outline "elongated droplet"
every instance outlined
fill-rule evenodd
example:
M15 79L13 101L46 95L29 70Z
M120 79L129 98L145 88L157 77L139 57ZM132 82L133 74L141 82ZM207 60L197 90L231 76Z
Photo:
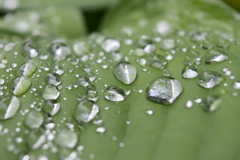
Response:
M52 44L49 48L50 55L51 54L52 54L55 61L61 61L65 59L71 52L67 45L65 44L60 42L56 42Z
M29 89L31 85L31 80L29 78L22 76L23 77L19 77L14 80L12 87L12 93L17 96L20 96L27 92L28 88Z
M199 76L198 84L202 87L205 88L209 89L214 87L218 85L224 81L224 79L221 74L217 73L219 72L212 71L208 71L206 72L205 72Z
M118 51L120 47L120 44L118 40L110 38L106 39L102 44L102 47L105 51L109 53L112 52Z
M184 67L184 69L182 70L182 74L183 78L189 79L196 78L198 75L198 71L196 67L192 66L188 66Z
M31 62L27 62L29 63L23 64L23 65L19 67L18 71L20 72L20 75L27 77L29 77L33 75L37 68L36 65Z
M173 78L167 77L163 77L165 78L159 78L152 82L152 84L151 82L147 88L147 98L152 101L163 104L172 104L176 99L183 91L183 88L181 83L177 80Z
M34 150L40 148L46 141L46 136L39 131L36 131L34 130L30 132L30 133L29 135L28 133L27 144L29 148Z
M222 102L222 100L217 96L207 96L204 100L203 98L202 106L204 111L209 112L215 111L215 110L219 108Z
M117 64L114 69L114 74L117 79L124 84L131 84L136 78L137 74L137 70L131 63L127 62L121 62Z
M205 59L205 63L220 62L225 61L229 59L229 55L225 52L221 50L217 49L213 50L211 50L206 53L204 57Z
M49 100L47 101L46 102L44 106L43 105L43 110L47 113L53 116L54 115L59 111L60 107L60 103L59 103L55 100Z
M55 100L59 97L60 93L56 87L52 85L47 85L44 89L43 93L42 94L43 99L47 100L51 100L49 99L54 100Z
M55 136L54 142L61 147L68 148L74 148L76 145L78 141L78 134L77 136L76 132L65 129L63 130L62 130L58 133L56 134L56 138Z
M149 62L152 67L157 68L163 69L167 63L163 56L159 55L154 55L156 56L152 56L150 59L150 62Z
M14 96L10 97L6 97L1 99L0 104L0 119L3 120L8 119L14 116L18 110L20 106L20 102L18 98Z
M31 129L35 129L40 127L42 124L44 119L42 113L37 111L31 111L31 113L30 111L26 117L25 121L25 125Z
M120 102L118 101L123 101L125 98L125 94L124 90L123 90L120 88L116 86L112 86L110 87L109 87L105 90L104 95L105 99L111 101Z
M99 107L94 103L90 101L84 100L79 103L79 104L74 107L73 112L73 116L77 122L82 123L86 123L90 121L96 116L99 111Z
M61 78L59 74L55 73L49 73L48 75L47 73L46 79L45 79L48 84L55 86L57 86L61 84Z

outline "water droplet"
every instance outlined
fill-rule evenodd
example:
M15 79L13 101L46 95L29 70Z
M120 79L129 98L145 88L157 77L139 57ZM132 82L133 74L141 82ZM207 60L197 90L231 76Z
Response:
M106 128L104 127L98 127L96 130L96 132L100 133L104 133L106 130Z
M192 66L185 66L182 71L182 74L183 78L189 79L196 78L198 75L198 71L196 67Z
M163 36L166 36L172 33L173 31L173 29L170 23L166 21L160 21L156 23L154 30L156 32Z
M194 51L191 52L190 51L186 57L185 56L184 64L187 65L191 65L189 66L196 64L198 64L201 60L201 56L198 52Z
M191 108L193 106L193 102L190 100L189 99L186 103L186 107L189 108Z
M120 88L116 86L110 86L112 87L108 87L105 91L104 94L104 98L107 100L116 102L123 101L125 98L125 94L124 90L123 90Z
M36 65L31 62L27 62L29 63L23 64L23 65L19 67L18 71L20 72L20 75L27 77L29 77L33 75L37 68Z
M23 76L16 78L13 82L12 89L12 93L17 96L20 96L27 92L27 91L30 87L32 82L31 81L29 78Z
M85 122L86 123L90 121L96 116L99 111L99 107L94 103L90 101L82 100L84 101L82 101L75 106L73 110L73 116L77 122L81 123Z
M0 78L0 85L3 85L5 82L6 81L2 78Z
M137 71L135 67L131 63L127 62L121 62L117 64L114 69L114 74L117 79L124 84L130 84L135 80L137 75Z
M11 97L9 97L1 98L0 105L0 119L3 120L8 119L14 116L18 110L20 106L20 101L17 97L13 96Z
M144 35L142 36L141 36L137 43L137 47L144 49L149 45L153 44L152 38L151 40L148 36Z
M66 59L67 56L71 53L70 49L66 46L66 44L60 42L56 42L54 43L49 47L49 51L51 55L53 55L54 60L57 61L61 61L65 59Z
M164 69L162 71L163 76L168 77L171 75L169 71L170 70Z
M59 97L60 93L56 87L51 85L47 85L44 89L43 93L42 94L43 99L48 100L55 100Z
M34 130L29 133L31 134L28 134L27 143L27 144L29 148L34 150L40 148L46 141L46 136L44 135L39 131L34 131Z
M155 68L158 68L163 69L167 63L163 56L159 55L155 55L150 58L150 63L149 61L150 65L151 66Z
M120 44L118 40L110 38L106 39L102 44L102 47L105 51L109 53L112 52L118 51L120 48Z
M137 60L138 64L142 66L145 66L147 62L146 59L142 58L138 59Z
M60 85L62 81L61 82L61 78L59 74L55 73L51 73L47 74L47 75L45 79L46 83L48 83L50 85L56 86Z
M165 78L159 78L152 82L152 84L151 82L147 88L147 98L152 101L163 104L172 104L176 99L183 91L183 88L181 83L177 80L173 78L167 77L163 77Z
M85 76L80 78L79 77L79 81L78 79L80 85L84 87L87 87L91 82L89 78L90 77Z
M222 102L222 100L217 96L207 96L204 100L203 98L202 106L204 111L209 112L215 111L215 110L219 108Z
M78 135L73 131L69 131L71 130L63 129L65 130L61 130L58 134L57 132L55 139L54 140L55 143L61 147L68 148L74 148L76 145L78 141Z
M145 55L145 53L143 49L138 48L134 50L133 53L135 55L139 57L141 57Z
M198 84L202 87L205 88L209 89L214 87L218 85L224 81L224 79L221 74L217 73L219 72L212 71L208 71L206 72L205 72L199 76Z
M47 101L46 102L44 106L43 105L43 110L47 113L53 116L54 115L59 111L60 107L60 103L59 103L55 100L49 100Z
M160 48L163 50L169 50L174 48L175 47L175 43L174 39L164 39L160 45Z
M84 42L80 42L75 44L74 43L73 49L77 55L84 55L90 53L90 45L88 43Z
M219 48L228 49L229 48L229 44L226 40L222 39L219 39L217 43L217 45Z
M233 88L239 90L240 90L240 82L234 82L233 84Z
M38 56L38 52L35 45L34 46L33 42L29 41L27 41L23 43L22 47L22 51L21 51L23 55L23 56L33 58Z
M206 39L206 35L208 34L205 33L196 33L192 34L191 40L195 42L200 41L202 41Z
M153 111L149 109L145 112L149 115L152 115L153 113Z
M96 86L92 84L91 84L87 86L86 91L87 95L87 99L88 99L95 102L98 100L97 91Z
M206 53L204 57L205 59L205 63L220 62L225 61L229 59L229 57L227 53L221 50L215 49L216 50L211 50Z
M32 111L30 112L29 112L25 119L25 125L31 129L35 129L40 127L42 124L44 119L42 113L37 111Z

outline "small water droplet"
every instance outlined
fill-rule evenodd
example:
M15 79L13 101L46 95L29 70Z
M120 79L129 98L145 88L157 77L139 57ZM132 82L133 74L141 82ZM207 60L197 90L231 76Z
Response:
M85 122L86 123L90 121L96 116L99 111L99 107L94 103L90 101L84 100L82 101L75 106L73 110L73 116L77 122L81 123Z
M160 45L160 48L163 50L169 50L174 48L175 46L175 40L173 39L164 39Z
M60 107L60 103L59 103L55 100L49 100L47 101L46 102L44 106L43 105L43 110L47 113L53 116L54 115L59 111Z
M95 102L98 100L97 91L96 86L92 84L91 84L87 86L86 91L87 95L87 99L88 99Z
M131 84L136 78L137 74L137 70L131 63L127 62L121 62L117 64L114 69L114 74L117 79L124 84Z
M98 127L96 130L96 132L100 133L104 133L106 130L106 128L104 127Z
M104 94L104 98L107 100L117 102L125 100L125 94L124 89L123 91L120 87L114 86L110 86L112 87L108 87L105 91Z
M158 68L163 69L167 63L163 56L159 55L155 55L151 57L149 63L151 64L149 65L155 68Z
M149 115L152 115L153 113L153 111L149 109L145 112Z
M18 110L20 106L20 101L17 97L13 96L11 97L9 97L1 98L0 105L0 119L3 120L8 119L14 116Z
M40 148L46 141L46 136L39 131L36 131L34 130L30 132L30 133L29 135L28 133L27 144L29 148L34 150Z
M229 59L229 57L227 53L223 51L218 49L213 49L215 50L211 50L206 53L204 57L205 61L205 63L220 62L225 61Z
M44 89L42 95L43 99L48 100L55 100L59 97L60 93L56 87L51 85L47 85Z
M133 54L139 57L141 57L145 55L145 53L143 49L137 48L137 49L133 51Z
M33 58L38 56L38 52L35 45L34 46L33 42L29 41L27 41L23 43L22 47L22 51L21 51L23 55L23 56Z
M111 52L111 57L113 60L114 61L120 61L122 58L122 53L117 53L113 52L112 54Z
M163 76L168 77L171 75L169 71L167 69L163 69L162 72Z
M47 75L45 79L46 83L48 83L50 85L56 86L60 85L62 81L61 82L61 78L59 74L55 73L51 73L47 74Z
M215 111L215 110L219 108L222 102L222 101L219 97L214 95L215 96L210 95L212 96L207 96L204 100L203 98L202 106L204 111L209 112Z
M182 71L182 77L188 79L196 78L198 75L198 71L196 67L192 66L185 66Z
M240 90L240 82L234 82L233 84L233 88L239 90Z
M166 21L160 21L156 23L154 30L156 32L163 36L166 36L172 33L173 31L173 29L170 23Z
M27 77L29 77L33 75L37 68L35 64L31 62L27 62L29 63L23 64L23 65L19 67L18 72L20 72L20 75Z
M224 79L221 74L217 73L219 72L212 71L209 71L205 72L199 76L198 83L201 87L209 89L214 87L218 85L224 81Z
M73 45L73 49L77 55L84 55L90 53L90 45L88 43L84 42L81 42L77 43Z
M229 44L226 40L222 39L219 39L217 43L217 46L220 48L226 49L229 48Z
M13 81L12 89L12 93L17 96L20 96L27 92L27 91L30 87L32 83L30 79L26 77L22 76L17 78Z
M37 111L32 111L30 112L29 112L25 119L25 125L31 129L35 129L40 127L42 124L44 119L42 113Z
M193 102L190 100L187 101L185 106L188 108L191 108L193 106Z
M0 78L0 85L3 85L5 82L6 81L2 78Z
M61 42L56 42L54 43L49 47L49 51L51 55L53 55L54 60L57 61L61 61L65 59L66 59L66 58L71 52L67 45Z
M109 53L112 52L118 51L120 48L120 44L118 40L110 38L106 39L102 44L102 47L105 51Z
M199 63L201 60L201 56L198 52L194 51L190 52L189 52L185 58L184 63L186 65L191 65L189 66Z
M54 140L55 143L61 147L68 148L74 148L76 145L78 141L78 135L73 131L69 131L71 130L63 129L65 130L61 130L58 134L57 132L55 139Z
M78 79L80 85L84 87L87 87L91 82L89 78L90 77L85 76L80 78L79 77L79 81Z
M183 91L183 88L181 83L177 80L173 78L167 77L163 77L165 78L159 78L152 82L152 84L151 82L147 88L147 98L152 101L163 104L172 104L176 99Z

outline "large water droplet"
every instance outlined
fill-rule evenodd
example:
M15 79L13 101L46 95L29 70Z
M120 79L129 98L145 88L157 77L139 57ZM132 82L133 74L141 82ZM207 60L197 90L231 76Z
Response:
M27 144L29 148L34 150L40 148L43 144L44 143L46 142L46 136L39 131L34 131L34 130L29 133L31 134L28 134L27 143Z
M149 62L152 67L157 68L163 69L167 63L163 56L159 55L155 55L150 58L150 62Z
M52 44L49 48L50 55L51 54L52 54L55 61L61 61L65 59L71 52L69 48L66 45L66 44L60 42L56 42Z
M76 132L65 129L63 130L62 130L58 133L56 134L56 138L55 136L54 142L61 147L68 148L74 148L76 145L78 141L78 134L77 136Z
M223 51L218 49L213 49L215 50L211 50L206 53L204 57L205 59L205 61L206 63L219 62L225 61L229 59L229 57L227 53Z
M51 115L54 115L59 111L60 107L60 103L59 103L55 100L49 100L47 101L46 102L44 106L43 105L43 110L47 113Z
M102 47L105 51L109 53L112 52L118 51L120 47L120 44L118 40L110 38L106 39L102 44Z
M14 96L10 97L6 97L1 99L0 104L0 119L3 120L8 119L14 116L18 110L20 106L20 102L18 98Z
M55 73L49 73L49 75L48 73L45 79L46 81L49 85L57 86L61 84L61 78L59 74Z
M205 88L209 89L214 87L218 85L224 81L224 79L221 74L217 73L219 72L212 71L208 71L206 72L205 72L199 76L198 84L202 87Z
M60 93L56 87L52 85L47 85L44 89L43 93L42 94L43 99L48 100L53 99L51 100L55 100L59 97Z
M42 113L37 111L32 111L30 112L29 112L25 119L25 125L31 129L35 129L40 127L42 124L44 119Z
M222 100L217 96L208 96L204 99L203 100L202 104L203 110L204 110L208 112L210 112L214 111L219 108L222 102Z
M137 71L135 67L131 63L127 62L121 62L117 64L114 69L114 74L117 79L124 84L130 84L135 80L137 75Z
M31 62L27 62L29 63L23 64L23 65L19 67L18 72L20 72L20 75L27 77L29 77L33 75L37 68L35 64Z
M159 78L152 82L152 84L151 82L147 88L147 98L152 101L163 104L172 104L179 95L183 92L183 88L181 83L177 80L173 78L167 77L163 77L165 78Z
M192 66L185 66L182 71L182 74L183 78L189 79L196 78L198 75L198 71L196 67Z
M94 103L90 101L82 100L84 101L82 101L75 106L73 110L73 116L77 122L81 123L85 122L86 123L90 121L96 116L99 111L99 107Z
M120 88L116 86L113 86L109 87L105 90L104 95L105 99L110 100L108 101L113 101L117 102L122 101L125 99L125 94L124 90L123 90Z
M32 82L31 81L29 78L23 76L16 78L13 82L12 89L12 93L17 96L20 96L27 92L27 91L30 87Z

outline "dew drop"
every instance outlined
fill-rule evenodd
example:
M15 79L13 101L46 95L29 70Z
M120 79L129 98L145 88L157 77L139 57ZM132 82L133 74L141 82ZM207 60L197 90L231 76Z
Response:
M86 123L90 121L96 116L99 111L99 107L94 103L90 101L84 100L82 101L75 106L73 110L73 116L77 122L81 123L85 122Z
M117 102L126 100L125 99L125 94L124 89L123 91L120 87L114 86L110 86L112 87L108 87L105 91L104 94L104 98L107 100Z
M239 90L240 90L240 82L234 82L233 84L233 88Z
M48 100L55 100L59 97L60 93L56 87L52 85L47 85L44 89L43 93L42 94L43 99Z
M200 62L201 58L201 56L198 52L194 51L191 52L190 51L186 57L185 56L184 64L186 65L190 65L190 66L195 64L199 62Z
M62 81L61 82L61 78L59 74L55 73L51 73L47 74L47 75L45 79L46 83L50 85L56 86L60 85Z
M20 101L17 97L13 96L11 97L9 97L1 98L0 105L0 119L3 120L8 119L14 116L18 110L20 106Z
M188 79L196 78L198 75L198 71L196 67L192 66L185 66L182 71L182 77Z
M30 112L29 112L25 119L25 125L31 129L35 129L40 127L42 124L44 119L42 113L37 111L32 111Z
M5 82L6 81L2 78L0 78L0 85L3 85Z
M51 55L53 55L54 60L57 61L61 61L65 59L71 52L67 45L61 42L56 42L54 43L49 47L49 51Z
M27 144L29 148L34 150L40 148L46 141L46 136L39 131L36 131L34 130L30 132L30 133L29 135L28 133Z
M170 23L166 21L160 21L156 23L154 30L156 32L163 36L166 36L172 33L173 31L173 29Z
M25 94L30 87L32 83L30 79L26 77L22 76L17 78L13 81L12 89L12 93L17 96L21 96L21 95Z
M61 147L66 148L74 148L76 145L78 141L78 134L77 136L76 132L65 129L63 130L62 130L58 133L57 133L55 138L54 141L55 143Z
M20 72L20 75L27 77L29 77L33 75L37 68L35 64L31 62L27 62L29 63L23 64L23 65L19 67L18 72Z
M220 62L225 61L229 59L229 57L227 53L223 51L218 49L213 49L215 50L211 50L206 53L204 57L205 61L205 63Z
M98 127L96 130L96 132L100 133L104 133L106 130L106 128L104 127Z
M159 78L152 82L152 84L151 82L147 88L147 98L152 101L163 104L172 104L176 99L183 91L183 88L181 83L177 80L173 78L167 77L163 77L165 78Z
M204 100L203 98L202 104L203 110L207 112L211 112L214 111L219 108L222 102L222 100L217 96L207 96Z
M214 87L218 85L224 81L224 79L221 74L217 73L219 72L212 71L209 71L205 72L199 76L198 83L201 87L209 89Z
M75 44L74 43L73 49L77 55L84 55L90 53L90 45L88 43L84 42L80 42Z
M130 84L136 79L137 73L137 68L136 70L135 66L128 62L119 62L115 67L113 73L114 71L114 74L117 79L124 84Z
M190 100L187 101L185 106L188 108L191 108L193 106L193 102Z
M153 111L149 109L146 111L146 114L151 115L153 114Z
M160 47L162 50L169 50L174 48L175 47L175 43L174 39L164 39L161 44Z
M120 48L120 44L118 40L110 38L106 39L102 44L102 47L105 51L109 53L112 52L118 51Z
M78 79L80 85L84 87L87 87L91 82L89 78L90 77L85 76L80 78L79 77L79 81Z
M49 100L47 101L46 102L44 106L43 105L43 110L47 113L53 116L54 115L59 111L60 107L60 103L59 103L55 100Z
M163 69L167 63L163 56L159 55L155 55L151 57L149 63L151 64L149 65L155 68L158 68Z
M87 95L87 99L88 99L95 102L98 100L97 91L96 86L92 84L91 84L87 86L86 91Z
M137 49L133 51L133 54L139 57L141 57L145 55L145 53L143 49L137 48Z
M21 51L23 55L23 56L33 58L38 56L38 52L35 45L34 46L33 42L29 41L25 41L27 42L23 43L22 47L22 51Z

